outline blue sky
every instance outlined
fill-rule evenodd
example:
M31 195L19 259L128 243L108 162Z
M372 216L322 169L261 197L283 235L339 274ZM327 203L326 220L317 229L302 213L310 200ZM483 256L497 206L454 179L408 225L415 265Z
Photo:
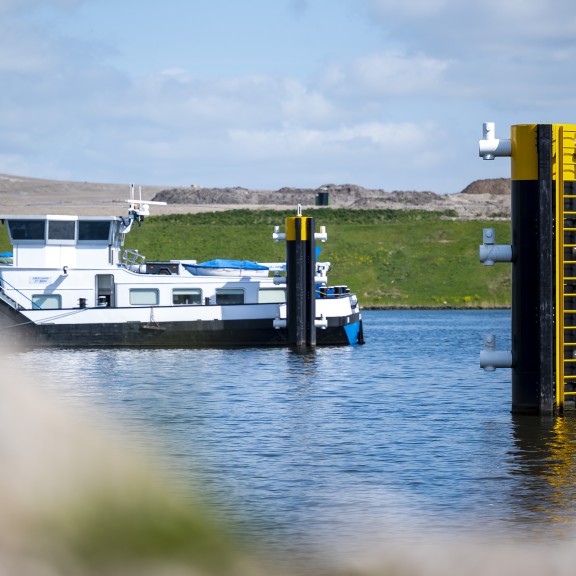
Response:
M477 157L483 121L496 121L497 136L508 137L510 126L517 123L576 122L573 92L575 51L576 8L572 0L402 0L53 0L0 0L0 173L83 181L167 185L241 186L266 189L294 186L316 187L328 183L351 183L388 190L429 190L439 193L458 192L475 179L509 176L509 159L485 162Z

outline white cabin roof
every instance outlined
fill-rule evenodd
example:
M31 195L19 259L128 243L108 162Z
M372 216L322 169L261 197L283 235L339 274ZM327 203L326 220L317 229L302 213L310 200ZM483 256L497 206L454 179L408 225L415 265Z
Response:
M51 267L70 266L85 267L116 264L118 260L117 254L124 241L124 234L130 230L131 219L117 216L28 215L0 215L0 220L7 228L10 242L13 247L14 266L24 267Z

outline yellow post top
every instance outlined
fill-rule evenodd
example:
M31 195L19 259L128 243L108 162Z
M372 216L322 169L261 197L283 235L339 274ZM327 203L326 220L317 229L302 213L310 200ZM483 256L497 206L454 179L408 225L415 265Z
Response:
M537 124L526 124L524 125L515 125L511 127L511 154L512 158L511 167L511 176L512 180L538 180L538 162L536 136Z
M511 153L512 157L511 170L512 180L538 180L538 172L537 129L537 124L524 124L511 126ZM552 168L553 180L557 179L559 172L562 173L563 181L576 181L576 124L552 124L552 135L553 139L552 148Z
M298 240L305 241L308 239L307 230L307 220L311 220L311 217L305 217L300 215L293 217L287 217L285 222L286 226L286 241L293 241ZM300 233L300 237L297 237L296 228L296 223L298 220L301 222Z

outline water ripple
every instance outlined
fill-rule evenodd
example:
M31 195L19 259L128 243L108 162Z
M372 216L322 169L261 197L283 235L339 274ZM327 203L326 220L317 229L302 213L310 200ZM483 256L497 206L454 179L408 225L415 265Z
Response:
M509 348L510 317L508 311L365 311L366 346L322 349L302 354L287 349L207 350L58 350L25 352L22 356L31 373L40 364L54 390L70 402L87 402L102 407L129 430L145 430L163 444L162 462L186 485L194 480L225 515L242 523L268 544L308 546L375 540L384 533L398 536L429 532L479 530L542 538L572 533L576 488L574 484L576 425L570 418L551 420L513 417L510 413L510 372L504 369L488 375L478 368L483 332L498 333L499 349Z

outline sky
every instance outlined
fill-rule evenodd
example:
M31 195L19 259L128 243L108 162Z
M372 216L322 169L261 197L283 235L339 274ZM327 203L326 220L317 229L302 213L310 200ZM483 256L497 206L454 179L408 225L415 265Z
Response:
M477 154L483 122L496 122L496 136L507 139L514 123L576 123L576 41L576 4L569 0L208 0L0 0L0 173L65 180L167 186L239 186L262 189L348 183L387 190L426 190L442 194L459 192L476 179L510 176L510 161L506 157L484 162Z

